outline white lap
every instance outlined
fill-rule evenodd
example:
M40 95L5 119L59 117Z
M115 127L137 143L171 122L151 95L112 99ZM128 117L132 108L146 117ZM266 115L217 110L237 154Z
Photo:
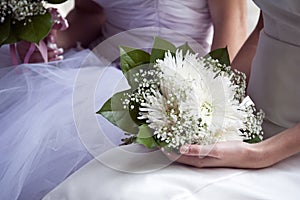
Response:
M199 169L177 164L173 164L165 168L148 173L144 173L138 174L121 172L108 167L97 160L93 160L80 170L70 177L63 183L45 197L44 200L60 199L71 200L87 199L91 200L102 199L116 200L120 199L125 200L137 200L141 199L145 200L184 199L192 200L201 199L226 199L230 200L235 199L249 199L253 200L260 199L280 200L285 199L298 199L300 195L298 184L300 181L300 155L297 155L269 168L257 170L225 169L221 168Z

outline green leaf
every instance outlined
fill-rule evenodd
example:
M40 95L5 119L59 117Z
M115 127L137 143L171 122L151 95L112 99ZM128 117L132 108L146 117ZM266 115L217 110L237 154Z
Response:
M11 27L10 32L8 38L0 45L7 44L12 44L17 42L21 40L19 39L15 36L13 29L14 31L14 25L11 24Z
M9 37L10 29L10 18L8 18L2 23L0 23L0 45Z
M150 64L149 66L150 56L147 52L138 49L134 49L129 47L121 46L120 49L120 56L121 68L123 72L123 73L127 80L129 84L132 88L137 88L139 83L135 81L135 74L140 71L138 70L140 69L149 70Z
M130 109L129 110L130 115L132 120L138 125L146 124L146 120L140 120L138 119L139 113L140 104L134 101L130 101L129 106ZM135 108L131 109L131 107L132 106Z
M158 143L156 141L153 136L153 130L148 127L149 126L145 124L140 126L139 127L139 131L136 139L136 143L141 144L150 149L152 149L158 147Z
M125 74L127 72L131 69L132 69L143 64L146 64L150 62L150 55L146 52L142 50L138 49L134 49L129 47L121 46L120 49L120 59L122 72Z
M128 133L135 134L139 133L138 132L138 126L131 117L128 108L124 108L123 101L124 97L125 98L124 94L129 93L130 95L131 91L132 90L126 90L115 94L107 101L104 104L101 108L96 114L100 114L104 117L109 121L121 129Z
M257 135L253 138L248 140L244 140L244 142L251 143L257 143L262 141L258 135Z
M38 43L38 42L46 37L50 31L52 27L53 23L51 16L51 15L48 11L47 13L43 15L39 15L31 17L31 22L24 26L24 21L17 22L15 28L15 35L16 35L18 39L24 40L30 42Z
M221 64L226 64L224 65L230 66L230 60L228 51L227 47L223 48L222 48L211 51L206 57L209 55L210 56L214 59L218 59Z
M187 55L186 54L189 50L189 53L195 54L195 53L192 49L188 44L186 41L185 44L182 45L177 48L177 49L182 50L183 55Z
M51 4L60 4L65 2L68 0L47 0L45 1Z
M150 59L150 63L155 63L157 59L163 59L165 57L165 53L168 51L172 52L170 53L175 53L176 51L176 47L171 43L161 38L157 37L154 38L154 43L151 54Z

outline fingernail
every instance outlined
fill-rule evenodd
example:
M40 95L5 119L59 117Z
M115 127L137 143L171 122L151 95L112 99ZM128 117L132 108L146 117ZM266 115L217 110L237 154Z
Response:
M64 58L61 54L60 56L56 56L56 60L63 60Z
M54 50L54 53L57 54L61 54L65 51L64 50L63 48L61 48Z
M55 39L53 35L50 35L49 40L51 43L55 43Z
M180 149L180 153L182 154L185 154L189 152L189 146L185 145L184 147L183 145Z
M47 44L48 48L53 49L57 49L57 44L55 43L49 43Z

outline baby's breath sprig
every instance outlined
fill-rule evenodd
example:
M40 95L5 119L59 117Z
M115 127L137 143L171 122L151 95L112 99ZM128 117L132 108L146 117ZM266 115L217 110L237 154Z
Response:
M11 20L14 25L17 21L24 21L24 26L28 23L32 22L31 21L31 17L45 14L47 11L45 7L45 1L43 0L24 0L20 1L16 0L9 0L1 2L1 22L3 22L4 21L6 17L10 16Z
M235 88L235 92L234 99L239 100L237 101L242 102L246 94L245 92L246 90L246 75L243 73L237 70L232 70L231 67L224 64L222 64L216 59L214 59L210 57L206 58L200 58L204 63L205 64L204 67L211 70L216 73L216 76L222 76L231 77L231 79L232 85L236 86Z
M0 23L3 23L5 20L7 16L11 14L11 10L9 8L8 10L8 5L7 1L1 1L0 4Z
M263 139L263 133L262 126L263 120L265 116L264 112L261 110L257 111L254 105L251 105L245 108L245 113L246 111L248 115L245 121L245 128L243 129L241 129L242 135L245 137L245 141L250 141L248 142L253 143L259 141Z

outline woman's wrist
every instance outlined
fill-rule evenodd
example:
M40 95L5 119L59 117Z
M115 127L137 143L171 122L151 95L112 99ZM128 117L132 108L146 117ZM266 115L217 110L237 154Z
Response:
M254 143L254 148L257 150L259 159L261 164L265 166L265 167L273 165L295 154L300 152L300 123L295 126L291 128L285 130L259 143L255 144Z
M255 166L255 168L262 168L270 166L274 164L273 162L272 164L272 159L270 159L270 155L268 151L268 148L267 143L266 145L264 141L261 142L253 144L249 144L249 156L251 161Z

